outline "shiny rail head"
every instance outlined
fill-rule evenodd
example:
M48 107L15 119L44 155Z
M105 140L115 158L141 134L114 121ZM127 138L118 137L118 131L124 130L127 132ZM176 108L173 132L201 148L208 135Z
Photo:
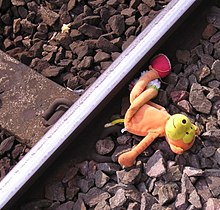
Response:
M112 98L115 94L113 92L114 88L125 78L130 71L134 70L137 64L157 43L170 29L195 3L199 3L201 1L191 0L186 1L184 0L172 0L153 20L146 28L131 44L92 85L70 108L24 157L6 176L0 183L0 209L8 209L12 203L16 201L18 195L27 184L49 158L54 155L60 146L63 145L66 140L91 114L107 96L111 95Z

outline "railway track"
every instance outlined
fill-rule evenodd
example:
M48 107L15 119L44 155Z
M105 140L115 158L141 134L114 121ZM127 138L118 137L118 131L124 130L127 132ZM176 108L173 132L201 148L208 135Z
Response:
M128 208L133 209L137 208L148 209L145 203L151 202L152 208L163 208L162 206L173 208L186 208L190 209L203 207L207 209L214 206L218 206L218 192L210 182L218 183L219 172L218 161L218 143L204 141L202 147L198 141L192 151L182 156L172 156L160 139L159 144L155 144L144 157L140 157L140 161L146 162L151 156L162 155L164 159L168 161L167 168L167 176L147 177L136 183L139 193L138 198L133 197L125 190L131 190L125 188L118 190L127 196L121 197L117 194L117 190L112 188L107 190L112 196L107 203L93 200L92 194L98 191L82 188L89 184L84 178L90 175L82 169L87 166L92 179L93 167L99 167L99 172L106 173L110 178L111 182L118 187L122 184L134 184L132 180L123 180L118 171L123 172L122 176L126 176L126 171L121 170L115 163L115 168L101 168L110 166L99 165L92 161L85 161L78 158L83 152L87 153L82 158L91 160L96 157L91 155L90 151L101 133L97 133L96 126L102 128L115 112L120 114L120 110L111 110L112 107L120 107L121 99L125 91L124 87L146 62L145 59L152 56L159 48L169 54L171 58L175 54L177 61L174 69L174 73L168 82L171 86L165 86L167 93L178 87L187 92L189 87L184 86L187 82L181 82L181 72L187 78L191 76L190 82L195 81L192 73L186 72L194 69L191 65L195 60L207 65L212 70L211 57L199 55L199 38L203 39L202 47L208 51L207 42L211 37L218 38L210 30L211 25L218 29L218 21L215 22L217 8L215 8L209 16L209 27L205 21L197 29L204 34L199 33L188 43L184 42L174 45L172 40L175 35L171 36L171 28L188 9L192 11L199 2L172 1L167 7L165 11L160 14L154 20L120 56L98 79L48 132L28 153L0 183L1 196L3 200L1 205L6 209L12 205L14 209L21 205L24 210L36 206L40 209L51 209L55 208L62 209L74 208L104 209L119 208L124 209ZM32 195L33 202L28 196L24 197L16 204L17 196L40 175L46 166L53 160L69 145L70 141L74 141L69 149L65 150L64 157L57 159L58 164L63 161L68 163L56 168L57 162L44 173L51 173L52 178L57 181L51 188L47 188L45 197ZM168 108L170 112L183 111L189 115L192 119L206 127L202 135L202 140L218 138L209 131L218 132L218 126L212 121L217 119L216 113L211 113L212 120L204 122L199 118L207 117L207 107L202 110L192 101L193 110L189 110L188 106L179 103L177 111L174 105L169 103L164 97L164 92L163 88L157 100ZM64 172L70 168L71 173L85 181L80 190L84 197L78 194L71 199L70 193L68 198L63 198L64 191L57 194L51 194L55 190L65 190L61 185L68 185L65 192L73 190L74 182L71 188L71 176ZM218 78L207 79L201 71L196 79L200 78L199 83L210 88L218 88ZM187 45L195 48L196 54L188 64L187 50L175 51L180 48L187 49ZM91 139L91 145L86 142L80 143L77 139L87 139L91 137L86 134L96 132ZM196 10L201 12L202 21L207 16L207 10ZM196 160L198 152L204 161L200 164ZM50 181L44 181L46 174L36 183L43 182L50 183ZM111 175L111 170L115 171L120 181L116 180L115 175ZM168 195L161 193L162 186L168 191ZM217 51L213 57L216 61L218 57ZM183 37L190 34L181 31ZM183 40L179 34L176 41ZM215 109L217 113L218 104L214 104ZM180 82L174 85L174 79ZM105 90L100 96L100 89ZM176 182L176 184L169 185L169 182ZM182 184L178 184L182 176ZM31 188L28 194L32 191L35 183ZM171 156L166 158L166 152ZM172 177L167 177L170 171ZM208 185L209 191L204 191ZM214 103L215 99L208 98ZM200 9L208 5L203 4ZM159 148L160 152L154 152ZM68 155L74 150L74 154ZM133 57L133 62L129 62ZM114 101L110 102L114 96ZM73 159L68 159L70 155ZM63 181L58 182L58 178ZM123 200L123 205L119 202ZM165 39L167 43L163 44ZM140 192L143 193L140 198Z

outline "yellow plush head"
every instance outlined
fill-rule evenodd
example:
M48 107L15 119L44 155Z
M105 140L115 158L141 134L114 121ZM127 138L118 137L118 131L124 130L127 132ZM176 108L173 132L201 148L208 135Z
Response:
M197 127L193 124L190 121L185 115L179 114L174 114L176 115L172 115L168 121L167 121L165 129L166 135L169 139L174 140L182 140L184 144L190 143L194 140L197 129Z

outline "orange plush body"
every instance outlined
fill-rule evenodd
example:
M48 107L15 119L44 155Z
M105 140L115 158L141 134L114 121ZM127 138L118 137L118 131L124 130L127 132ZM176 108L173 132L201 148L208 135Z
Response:
M177 116L171 117L164 107L150 101L152 98L156 97L158 93L158 89L150 86L146 89L147 85L152 81L158 78L166 76L170 72L171 68L170 63L168 59L164 54L160 54L153 60L149 68L149 71L140 78L135 85L131 91L130 96L130 102L131 104L125 115L125 119L124 122L126 130L131 133L141 136L146 136L140 141L141 142L129 151L122 154L118 157L118 161L122 167L129 167L133 165L135 161L137 156L141 154L157 137L166 137L166 139L169 144L172 151L178 154L182 154L186 150L188 150L192 146L194 142L194 138L196 127L192 124L190 122L187 117L183 116ZM179 135L179 134L180 129L187 133L183 135ZM185 137L185 135L188 134L193 137L191 138ZM174 126L174 132L170 127ZM177 125L177 130L176 128L175 124ZM179 136L182 138L178 139Z

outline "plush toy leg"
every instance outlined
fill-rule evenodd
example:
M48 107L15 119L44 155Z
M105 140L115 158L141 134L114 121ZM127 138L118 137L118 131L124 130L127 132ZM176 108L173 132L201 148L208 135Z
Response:
M153 98L157 96L158 92L159 91L154 88L148 88L137 97L130 106L126 113L125 117L125 121L127 121L127 122L131 120L131 119L135 114L143 105L147 103Z
M159 110L166 110L164 107L151 101L149 101L148 104L149 105Z
M149 133L137 146L130 151L124 153L119 156L118 159L119 164L123 167L130 167L135 163L137 156L141 154L159 135L160 134L153 133Z
M155 79L159 78L159 77L158 73L154 70L153 69L149 71L140 78L135 85L131 91L130 96L130 103L132 104L135 99L145 90L149 82L150 82Z

